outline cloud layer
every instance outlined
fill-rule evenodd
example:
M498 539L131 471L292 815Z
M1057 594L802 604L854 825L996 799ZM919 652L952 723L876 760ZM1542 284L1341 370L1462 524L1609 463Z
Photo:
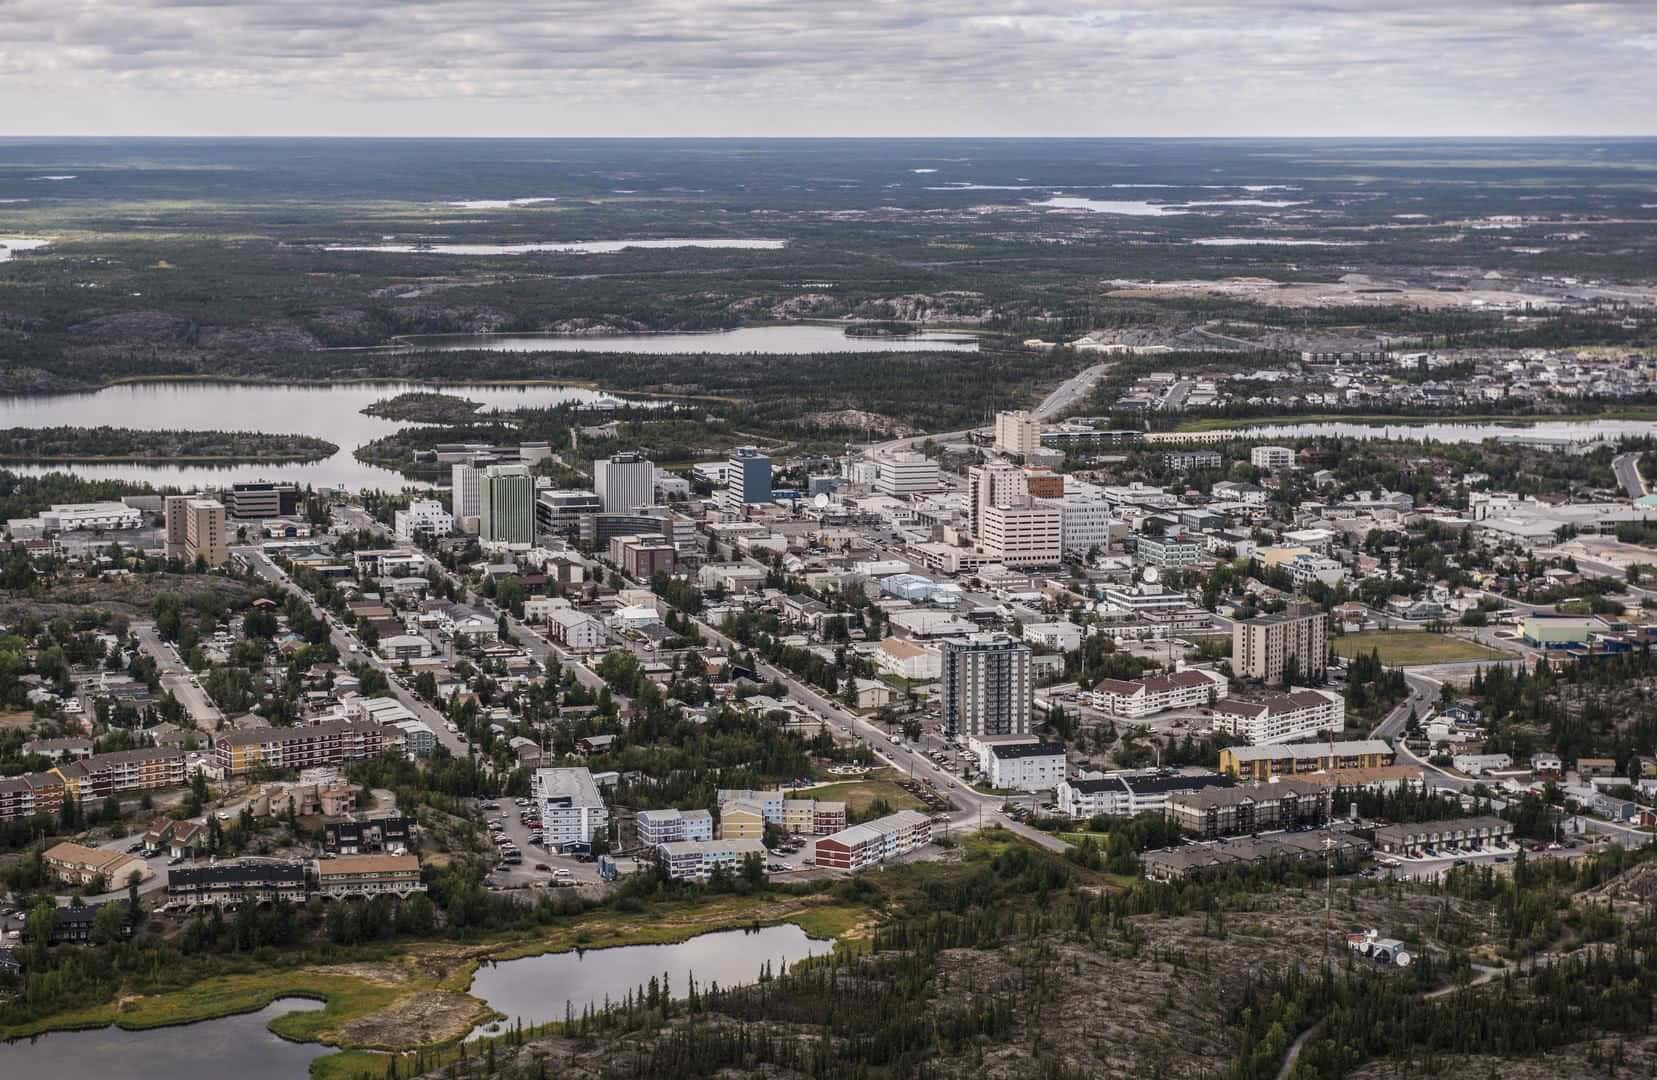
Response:
M1650 134L1657 125L1657 3L1647 0L1559 3L1548 0L1233 0L1229 3L1138 0L1096 6L1051 0L257 0L0 0L0 103L0 134L1039 135Z

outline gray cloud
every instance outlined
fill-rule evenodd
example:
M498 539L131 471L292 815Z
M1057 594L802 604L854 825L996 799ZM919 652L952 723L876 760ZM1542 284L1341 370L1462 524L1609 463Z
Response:
M0 133L641 134L1051 134L1110 135L1651 133L1657 78L1657 5L1648 0L1559 4L1543 0L1316 0L1242 0L1184 3L1144 0L1089 6L1053 0L357 0L0 0L0 104Z

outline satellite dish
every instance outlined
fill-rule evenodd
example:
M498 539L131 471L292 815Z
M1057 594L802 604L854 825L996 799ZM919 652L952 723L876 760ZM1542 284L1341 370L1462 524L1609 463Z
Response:
M819 509L824 509L828 507L830 503L830 497L825 493L818 493L813 500L814 506Z
M1159 581L1160 575L1158 568L1154 566L1148 566L1143 570L1142 577L1142 581L1146 584L1155 584Z

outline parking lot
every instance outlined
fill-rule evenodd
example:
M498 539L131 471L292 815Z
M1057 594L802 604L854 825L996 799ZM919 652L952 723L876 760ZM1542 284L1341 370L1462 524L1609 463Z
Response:
M512 798L502 797L498 800L481 804L492 835L502 838L510 847L498 841L497 845L509 860L514 847L519 861L509 862L489 875L488 882L498 887L510 888L566 882L576 885L597 885L601 883L596 862L551 852L537 839L531 839L536 833L524 820L525 811L533 812L533 800L524 799L521 806Z

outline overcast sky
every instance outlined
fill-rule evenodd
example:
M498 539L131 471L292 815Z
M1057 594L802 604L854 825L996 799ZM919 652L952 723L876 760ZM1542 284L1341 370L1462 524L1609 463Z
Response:
M0 0L0 134L766 135L1250 135L1653 134L1657 127L1657 0L1573 4L1541 0L1138 0L1100 5L1074 0L199 0Z

